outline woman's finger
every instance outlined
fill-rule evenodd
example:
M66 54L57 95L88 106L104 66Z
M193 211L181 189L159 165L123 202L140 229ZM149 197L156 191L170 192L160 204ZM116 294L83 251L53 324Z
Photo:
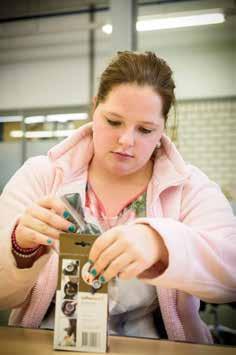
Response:
M118 232L116 228L113 228L113 229L106 232L105 232L95 240L89 254L89 259L95 263L96 261L107 247L113 244L117 238L117 234Z
M21 222L24 226L29 228L42 234L46 236L51 237L55 239L59 239L59 236L61 231L57 229L50 226L43 222L38 219L37 219L32 216L28 216L26 215L22 217Z
M116 240L116 241L104 250L97 259L95 263L93 265L92 269L95 269L97 275L104 271L110 264L113 260L117 258L125 249L123 244L118 240ZM95 275L95 270L94 273Z
M23 225L20 225L18 229L18 235L17 233L16 240L18 245L23 248L32 248L36 247L40 245L45 245L49 246L53 245L55 240L41 233L34 230ZM21 239L18 242L17 238Z
M126 253L123 253L114 260L111 263L105 271L99 276L99 280L103 283L110 281L111 279L119 274L129 266L129 264L133 262L133 260L132 256ZM91 272L92 274L92 269Z
M134 261L119 273L119 278L127 280L130 279L134 278L138 275L145 269L144 265L143 265L136 261Z
M64 218L49 210L40 206L41 205L35 205L27 209L27 213L36 218L40 220L50 226L62 231L71 231L73 225Z
M49 209L53 209L58 215L62 216L66 209L67 209L65 205L59 198L52 196L48 196L44 198L38 201L37 200L37 204L41 206L42 207Z

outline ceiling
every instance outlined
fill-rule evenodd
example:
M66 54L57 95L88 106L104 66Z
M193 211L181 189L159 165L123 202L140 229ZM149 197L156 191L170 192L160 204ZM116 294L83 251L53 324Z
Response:
M90 6L92 5L98 10L104 9L110 6L110 0L44 0L1 0L0 13L0 22L4 22L13 21L19 19L25 19L34 17L49 16L87 11ZM146 5L166 3L174 3L185 2L182 0L142 0L138 0L138 5Z

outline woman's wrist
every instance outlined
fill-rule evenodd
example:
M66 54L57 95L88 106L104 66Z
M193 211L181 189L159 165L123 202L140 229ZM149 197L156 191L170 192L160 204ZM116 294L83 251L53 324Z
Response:
M17 225L16 225L13 231L11 236L12 248L15 252L19 255L19 254L24 256L25 257L29 256L29 257L35 254L35 253L41 246L39 245L35 247L31 248L23 248L17 243L16 236L16 231Z
M163 239L159 233L151 227L149 227L154 236L155 239L156 237L156 242L157 242L160 255L160 256L156 262L161 264L163 268L167 268L168 267L169 257L168 251L163 240ZM154 264L155 266L155 263Z
M150 267L142 272L139 276L141 278L153 278L159 276L167 269L169 262L169 254L162 237L159 233L148 224L145 224L141 223L147 227L147 231L150 237L155 241L156 247L157 252L156 259Z
M150 237L154 240L157 247L156 249L157 251L156 260L153 264L157 263L155 262L161 262L163 266L164 265L168 266L169 255L163 239L161 235L153 228L148 224L144 223L146 224L141 223L147 228L147 231Z
M16 235L15 233L17 226L16 224L11 236L12 252L16 261L16 263L18 268L27 268L31 267L38 258L44 254L45 250L44 246L42 245L37 246L34 248L23 248L19 246L16 240Z

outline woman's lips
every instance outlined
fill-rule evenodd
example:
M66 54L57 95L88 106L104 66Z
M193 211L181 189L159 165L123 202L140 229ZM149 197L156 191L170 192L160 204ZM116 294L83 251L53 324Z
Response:
M122 158L125 159L129 158L133 158L133 156L129 154L120 152L113 152L111 153L115 154L115 156L122 159Z

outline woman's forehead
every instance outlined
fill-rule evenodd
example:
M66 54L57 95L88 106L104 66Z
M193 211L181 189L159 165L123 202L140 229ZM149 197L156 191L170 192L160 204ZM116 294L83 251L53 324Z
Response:
M135 84L119 84L121 85L114 86L110 91L107 96L106 100L122 99L125 95L126 99L129 99L136 96L144 97L157 97L160 101L161 97L160 96L152 87L148 85L142 86Z
M105 101L101 105L101 110L106 113L118 118L135 117L139 117L140 120L145 121L151 121L157 124L157 119L162 119L162 99L152 88L148 86L144 87L135 86L130 84L128 85L121 85L112 89Z

